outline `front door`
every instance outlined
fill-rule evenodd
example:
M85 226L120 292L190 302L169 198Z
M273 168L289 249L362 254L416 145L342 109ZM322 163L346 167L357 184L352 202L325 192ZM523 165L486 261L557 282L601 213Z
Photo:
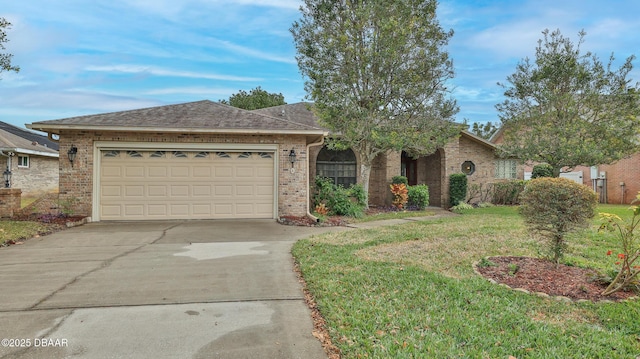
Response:
M403 150L401 158L401 175L407 177L408 185L412 186L417 185L417 160L410 157Z

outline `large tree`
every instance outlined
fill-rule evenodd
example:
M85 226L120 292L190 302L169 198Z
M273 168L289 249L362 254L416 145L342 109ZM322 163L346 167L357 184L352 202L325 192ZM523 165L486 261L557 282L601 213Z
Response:
M315 103L314 110L322 123L337 136L328 145L339 149L349 147L357 151L361 160L360 182L368 192L372 164L376 156L392 150L405 150L415 156L433 153L459 132L460 128L453 123L452 118L459 110L445 83L454 76L452 62L444 48L453 34L452 31L443 31L436 18L437 1L433 0L306 0L301 8L302 18L294 23L291 30L297 51L297 60L301 72L305 77L305 87L308 97Z
M253 110L270 107L282 105L286 104L284 97L281 93L270 93L264 90L259 86L254 89L250 90L248 94L245 90L241 90L237 93L230 96L229 100L220 100L220 102L231 106L248 110Z
M13 56L12 54L4 53L0 53L0 73L4 71L11 71L18 72L20 68L11 64L11 60ZM0 16L0 50L5 50L4 42L5 43L9 41L6 34L5 29L9 29L11 27L11 23L4 18Z
M556 178L564 167L572 168L579 165L588 166L612 163L640 150L640 105L638 85L632 85L628 77L633 67L632 62L636 57L631 56L617 69L613 69L614 55L610 56L608 63L604 64L591 52L582 53L581 49L586 33L581 31L576 45L558 31L545 30L543 39L538 41L535 62L526 58L517 65L515 73L507 77L508 84L498 84L505 89L506 100L496 106L504 129L504 142L500 149L503 155L516 157L527 162L544 162L552 166Z

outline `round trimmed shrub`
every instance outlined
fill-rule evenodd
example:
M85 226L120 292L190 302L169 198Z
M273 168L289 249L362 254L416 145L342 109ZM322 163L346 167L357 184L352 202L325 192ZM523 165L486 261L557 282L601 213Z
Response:
M427 184L420 184L422 185L410 186L408 188L408 204L410 207L414 207L421 210L426 209L429 204L429 190Z
M554 177L553 172L553 168L551 165L544 163L540 164L538 164L533 167L532 172L531 179L546 177Z
M406 176L393 176L392 179L392 184L403 184L406 186L408 186L408 180Z
M558 264L567 246L565 239L566 234L579 228L588 226L590 218L594 217L597 204L597 195L588 187L564 178L550 178L545 177L530 180L521 195L519 211L524 218L525 223L531 232L541 237L547 241L546 249L552 259Z

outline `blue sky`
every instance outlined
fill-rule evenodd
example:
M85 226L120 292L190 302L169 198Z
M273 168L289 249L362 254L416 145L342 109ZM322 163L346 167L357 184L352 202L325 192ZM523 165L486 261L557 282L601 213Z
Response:
M0 9L0 15L13 23L5 51L14 54L13 63L22 68L18 74L4 72L0 74L0 120L19 126L37 121L210 99L214 101L227 98L240 90L249 90L258 86L270 92L283 93L288 104L305 100L304 83L295 60L295 51L289 28L299 17L300 0L279 0L29 0L25 1L5 1ZM545 28L556 29L575 40L581 28L588 32L582 49L592 51L605 61L613 51L618 66L631 54L640 55L640 2L633 0L543 0L505 1L440 0L437 17L445 29L453 29L455 33L447 49L454 62L456 76L451 85L461 110L455 119L476 122L498 121L495 105L503 100L501 88L495 83L504 82L522 58L534 56L536 44ZM640 63L636 59L631 78L634 83L640 80Z

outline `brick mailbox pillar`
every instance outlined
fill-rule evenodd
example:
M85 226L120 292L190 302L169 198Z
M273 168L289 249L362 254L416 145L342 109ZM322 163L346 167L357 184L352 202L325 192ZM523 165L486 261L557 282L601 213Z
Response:
M21 207L21 189L17 188L0 188L0 218L9 218L13 217L15 213L19 211Z

